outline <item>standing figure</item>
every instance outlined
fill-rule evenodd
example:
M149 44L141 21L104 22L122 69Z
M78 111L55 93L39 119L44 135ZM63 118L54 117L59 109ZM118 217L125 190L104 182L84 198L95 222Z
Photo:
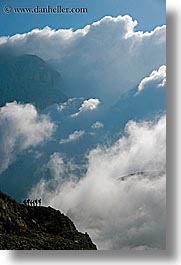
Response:
M36 198L34 201L35 205L36 207L38 203L37 199Z
M39 206L41 206L41 199L38 200Z
M27 199L27 206L30 206L30 199Z
M27 205L27 201L25 200L23 200L23 203L26 207Z

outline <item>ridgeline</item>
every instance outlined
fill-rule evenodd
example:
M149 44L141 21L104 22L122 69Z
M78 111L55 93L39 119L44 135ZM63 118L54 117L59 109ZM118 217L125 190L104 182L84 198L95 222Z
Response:
M71 220L66 216L59 211L54 209L50 207L39 206L35 207L27 206L18 203L0 191L0 249L5 250L97 250L96 246L92 242L88 234L86 232L85 234L78 232L75 226Z

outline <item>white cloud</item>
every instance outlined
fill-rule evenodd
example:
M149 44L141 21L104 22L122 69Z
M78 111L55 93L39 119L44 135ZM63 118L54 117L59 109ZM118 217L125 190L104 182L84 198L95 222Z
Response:
M40 193L46 205L49 204L59 209L69 215L76 225L79 230L88 232L93 240L97 245L99 249L119 249L132 248L136 249L161 248L165 248L165 235L166 231L165 224L165 183L166 179L164 174L166 161L165 157L166 153L166 118L163 117L155 123L147 122L138 123L131 121L127 124L125 131L125 136L121 137L112 147L99 147L91 151L88 156L87 174L82 178L65 180L63 184L57 185L55 190L50 192L46 181L42 180L32 192L33 196ZM117 180L120 176L139 171L153 172L161 172L156 175L147 173L143 177L137 174L122 181Z
M129 16L124 16L113 17L107 16L96 22L75 31L71 29L63 29L55 30L48 27L41 29L35 29L30 32L24 34L20 34L10 37L0 37L0 46L9 50L13 49L17 53L34 54L39 56L55 65L60 71L66 85L66 89L65 94L72 97L96 97L107 103L111 104L116 100L118 95L123 92L137 86L144 77L149 75L151 71L166 63L165 52L166 27L164 26L155 28L152 32L139 32L135 31L135 27L138 23Z
M164 87L166 84L166 66L164 65L162 66L157 70L159 71L155 70L150 74L150 76L144 78L140 83L138 87L138 91L142 91L144 88L149 87Z
M61 112L68 107L72 105L71 104L75 103L73 102L76 101L76 98L69 98L66 102L62 103L61 102L58 106L57 104L57 109L60 113Z
M94 129L98 129L104 127L104 125L99 121L97 121L91 125L91 128Z
M95 99L91 98L92 99L85 100L82 104L82 105L79 110L80 112L88 110L93 110L97 108L97 107L100 103L99 99Z
M76 131L69 135L67 139L62 139L60 142L60 144L63 144L75 141L77 140L84 135L85 131L79 130L81 131Z
M96 109L100 103L100 100L95 98L91 98L87 100L84 100L80 108L79 107L79 112L76 113L71 115L72 117L77 116L81 113L89 110L91 111Z
M3 107L0 108L0 156L1 161L0 168L0 173L1 173L8 168L9 164L11 164L16 157L16 154L31 147L34 147L39 144L49 139L51 136L54 129L54 124L49 120L47 116L38 114L34 106L30 104L18 104L15 102L11 103L8 103Z

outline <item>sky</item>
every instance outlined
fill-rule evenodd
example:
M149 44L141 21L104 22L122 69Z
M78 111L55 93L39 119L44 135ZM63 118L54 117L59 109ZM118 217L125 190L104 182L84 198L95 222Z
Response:
M86 25L98 20L103 17L107 15L115 16L119 15L123 15L127 14L132 16L138 23L136 30L149 31L153 30L157 26L166 24L165 8L166 4L166 0L128 0L97 0L95 1L89 0L30 0L26 1L20 0L1 0L0 5L0 36L11 36L17 33L22 33L27 32L35 28L44 28L45 26L49 26L54 29L65 28L72 28L76 30L78 28L82 28ZM41 7L45 7L49 4L51 7L55 7L60 4L63 7L85 7L88 9L88 13L84 14L18 14L12 13L8 14L4 13L3 9L5 5L16 7L36 7L37 5Z

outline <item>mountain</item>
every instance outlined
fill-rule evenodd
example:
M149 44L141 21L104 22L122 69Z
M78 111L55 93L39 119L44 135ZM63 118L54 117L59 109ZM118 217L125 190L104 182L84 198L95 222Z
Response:
M121 114L125 116L127 120L132 119L138 120L141 119L145 119L147 118L152 119L156 114L163 113L164 110L165 112L166 105L165 107L166 99L166 88L164 87L148 87L139 92L138 91L137 87L123 94L114 106L114 109L118 111Z
M145 120L155 120L155 118L159 117L165 113L166 105L166 87L157 87L151 86L153 87L148 87L144 89L138 93L138 89L136 87L126 92L120 96L117 102L106 111L104 113L100 121L105 125L104 128L111 131L112 134L116 132L122 132L126 124L131 120L137 121L137 122Z
M66 216L59 211L54 209L50 207L36 206L26 206L19 203L12 199L4 193L0 192L0 249L17 250L29 250L33 249L40 250L83 250L96 250L96 246L92 242L88 234L86 232L85 234L78 232L75 226L71 220Z
M0 106L4 106L6 102L10 102L15 101L26 103L32 103L40 109L44 109L44 108L57 102L63 102L67 100L67 98L64 94L62 90L62 82L61 75L44 61L40 58L34 55L23 55L19 56L7 55L0 54Z

